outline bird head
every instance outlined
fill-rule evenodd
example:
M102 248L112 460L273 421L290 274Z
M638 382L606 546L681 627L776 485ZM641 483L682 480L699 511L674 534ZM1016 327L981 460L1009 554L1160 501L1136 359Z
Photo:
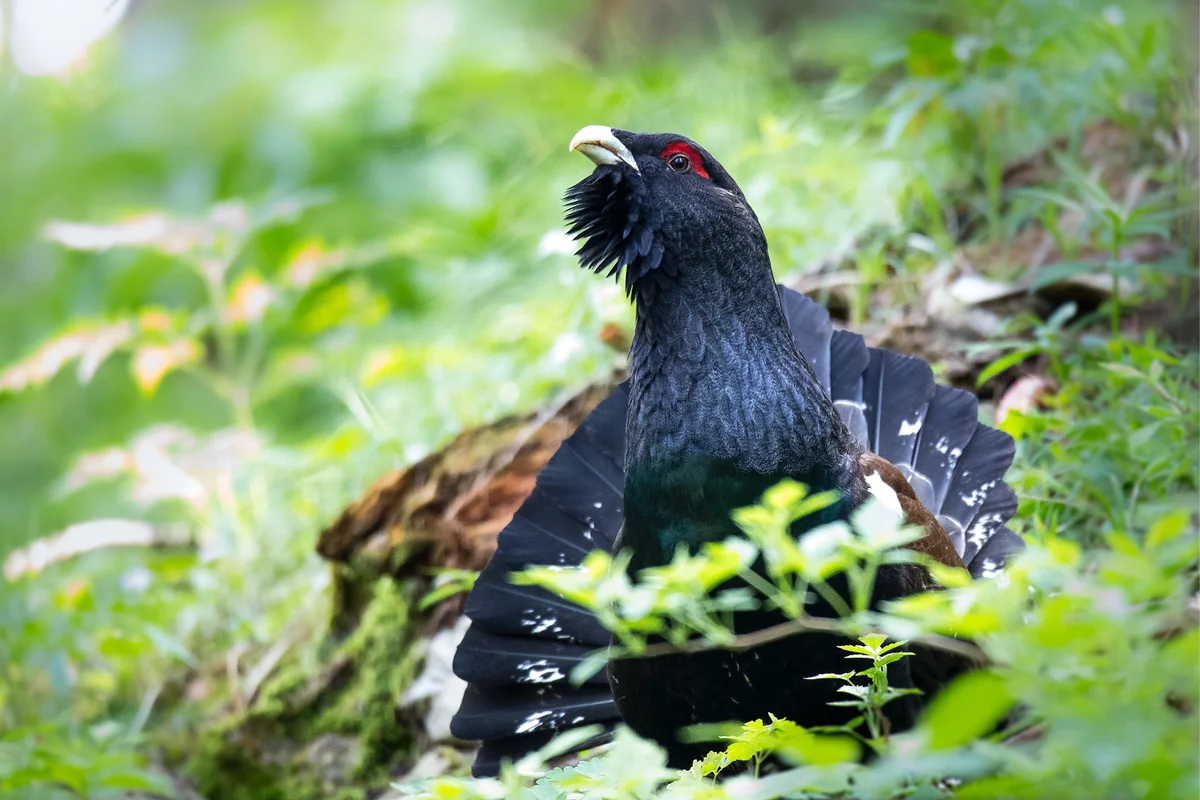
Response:
M596 165L593 173L567 191L564 198L570 234L582 243L577 255L583 268L614 276L624 271L626 291L640 301L650 300L659 290L689 270L735 269L748 249L761 251L769 273L765 241L759 223L737 184L717 160L695 141L677 134L640 134L599 126L588 126L579 131L570 143L570 151L579 151Z

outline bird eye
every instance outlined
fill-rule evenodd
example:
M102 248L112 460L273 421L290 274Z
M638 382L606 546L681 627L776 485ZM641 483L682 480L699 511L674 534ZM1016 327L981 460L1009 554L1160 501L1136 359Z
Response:
M691 161L686 155L680 154L674 154L668 161L668 166L673 170L677 172L687 172L691 167Z

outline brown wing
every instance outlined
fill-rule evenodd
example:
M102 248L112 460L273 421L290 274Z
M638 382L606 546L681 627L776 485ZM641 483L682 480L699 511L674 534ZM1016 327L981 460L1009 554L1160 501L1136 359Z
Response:
M925 530L926 536L908 546L914 550L919 551L948 566L965 568L964 562L935 516L921 504L911 486L901 472L887 460L873 453L864 452L858 463L863 475L878 474L885 484L895 491L908 524L919 526Z
M864 453L858 461L863 475L878 474L885 484L895 491L907 523L919 526L925 530L926 536L908 546L948 566L964 568L964 564L949 538L935 516L919 502L913 489L901 472L887 460L873 453ZM936 693L957 675L982 665L958 655L929 647L919 642L911 642L904 648L913 652L910 666L913 683L927 698ZM936 589L940 587L928 580L927 572L921 568L928 582L924 589Z

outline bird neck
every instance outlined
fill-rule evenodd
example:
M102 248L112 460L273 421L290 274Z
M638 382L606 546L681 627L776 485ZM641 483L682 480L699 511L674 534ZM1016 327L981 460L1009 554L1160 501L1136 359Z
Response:
M842 468L842 455L851 447L847 433L826 393L798 351L786 323L766 253L748 253L739 264L725 264L725 269L697 269L681 264L670 284L639 295L636 327L630 353L630 405L626 442L627 464L676 462L695 458L714 459L751 473L797 477L834 477Z
M858 450L824 390L799 352L788 328L767 261L727 272L732 280L676 269L674 283L639 299L637 323L630 353L630 400L626 433L626 473L621 546L632 550L631 571L669 563L680 545L694 552L706 542L717 542L742 533L731 521L732 510L759 502L763 492L785 478L801 481L816 491L834 489L851 498ZM820 524L842 516L848 506L840 502L804 524ZM688 283L689 274L706 280Z

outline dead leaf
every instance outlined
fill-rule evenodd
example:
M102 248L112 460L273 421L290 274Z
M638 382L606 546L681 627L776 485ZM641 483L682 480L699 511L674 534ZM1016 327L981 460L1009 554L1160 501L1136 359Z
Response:
M135 352L132 368L135 379L140 389L145 393L152 393L167 374L188 363L198 360L202 352L198 343L190 339L178 339L166 345L147 345L140 348Z
M1039 375L1026 375L1017 379L1001 397L996 406L995 416L996 424L1000 425L1011 412L1015 411L1025 414L1043 406L1041 401L1053 392L1053 385L1046 377Z
M602 343L619 353L624 354L628 352L631 344L631 335L624 327L614 322L606 322L602 327L598 337Z
M37 351L0 373L0 392L9 391L17 392L49 381L70 361L78 359L79 365L77 374L81 382L88 382L106 359L133 337L136 328L128 319L112 323L87 323L76 326L44 343Z
M251 273L240 278L231 290L229 300L225 310L225 318L227 322L244 324L257 323L262 319L275 297L275 290L258 275Z

